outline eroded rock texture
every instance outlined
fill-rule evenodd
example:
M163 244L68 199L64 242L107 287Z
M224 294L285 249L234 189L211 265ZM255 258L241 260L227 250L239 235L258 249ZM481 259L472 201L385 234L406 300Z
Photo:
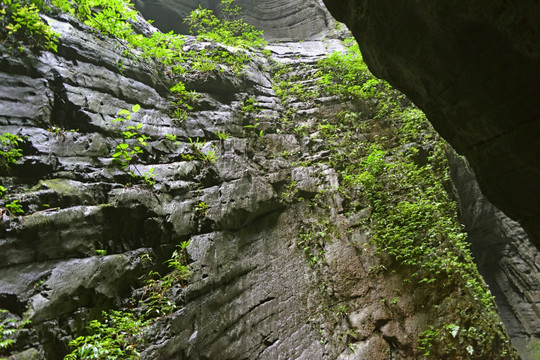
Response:
M407 0L398 2L387 0L326 0L326 6L338 20L345 22L355 35L367 62L374 74L387 80L405 93L424 111L439 133L461 154L466 156L475 172L480 186L490 201L524 226L534 244L540 249L540 208L537 203L540 196L540 110L538 106L540 77L540 3L532 0L511 2L448 1L440 2Z
M320 0L313 0L301 1L297 0L284 2L279 0L260 1L254 0L238 0L234 3L242 7L245 21L264 31L265 38L273 40L289 40L293 39L304 40L318 38L335 34L334 27L335 21L329 14ZM147 19L153 19L156 27L165 32L172 30L184 34L189 34L189 27L182 21L190 12L200 6L214 10L217 15L221 14L220 0L205 0L201 1L185 0L140 0L135 2L136 6Z
M478 314L493 326L496 338L490 357L499 360L507 337L497 318L486 318L481 305L464 289L433 285L411 286L408 272L369 245L370 229L364 225L370 214L369 206L346 204L339 188L345 183L328 159L336 155L322 138L320 124L336 126L341 110L354 111L359 122L374 121L377 100L344 101L332 96L306 101L292 97L285 104L275 93L272 69L286 63L292 67L284 76L294 83L301 82L307 91L315 87L316 61L336 50L346 50L339 40L277 43L268 47L272 54L269 59L254 51L242 76L228 69L186 78L186 86L201 93L188 117L182 121L173 116L172 102L177 99L167 90L172 86L159 65L123 56L123 43L96 34L72 18L60 16L50 23L61 35L58 54L47 52L12 55L3 49L0 59L0 119L3 131L26 136L23 160L1 179L8 191L2 205L17 199L25 210L22 215L5 214L0 229L0 307L9 311L0 318L30 319L33 324L17 333L17 342L9 351L13 359L60 359L69 352L68 341L82 334L91 319L101 319L101 310L129 309L150 290L144 286L152 270L167 274L166 261L180 242L190 240L187 252L193 276L184 283L177 283L163 296L176 307L144 330L143 359L357 359L418 358L425 352L418 349L418 335L437 322L459 323L462 316L455 309ZM141 123L149 144L129 169L140 175L154 169L155 186L139 184L111 158L121 140L124 123L113 122L120 109L131 109L135 103L142 107L132 120ZM363 134L355 121L335 137L352 133L358 143L378 137L381 127ZM185 51L219 45L197 42L187 37ZM247 99L254 99L257 109L253 112L243 110ZM140 22L141 33L154 30ZM225 139L217 134L224 131L231 136ZM510 348L506 358L516 357Z
M520 352L523 359L536 359L539 351L534 348L540 339L540 253L529 241L526 234L517 222L510 219L488 201L482 194L474 178L474 174L464 158L455 155L451 157L452 178L460 200L461 217L464 224L481 274L489 285L498 305L500 314L512 339L513 343Z

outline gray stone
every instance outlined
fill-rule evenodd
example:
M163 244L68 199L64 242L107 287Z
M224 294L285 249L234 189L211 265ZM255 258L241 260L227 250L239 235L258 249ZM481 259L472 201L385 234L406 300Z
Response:
M330 36L336 33L334 29L335 22L325 9L321 1L317 0L310 0L306 2L297 1L281 2L277 0L270 0L263 3L250 0L238 0L234 3L242 7L242 15L246 22L264 31L265 37L272 40L317 38L326 35ZM187 17L192 10L196 9L198 5L216 11L220 16L220 9L217 1L168 0L139 0L134 2L145 18L155 20L155 26L165 32L173 30L179 33L188 34L189 28L182 20Z
M489 202L481 192L474 175L466 160L452 152L451 159L452 178L459 197L461 219L466 228L468 238L480 272L488 284L498 306L501 317L505 324L513 343L519 351L523 359L535 359L538 352L532 349L540 340L540 315L538 311L540 300L540 253L529 241L527 235L520 225L506 216Z
M192 277L172 286L164 296L177 306L175 312L158 318L143 333L142 359L346 359L382 359L390 353L411 358L415 351L408 342L441 314L424 310L424 304L441 305L443 315L453 315L451 306L443 306L447 294L423 294L403 286L403 273L385 271L393 265L389 257L379 256L369 244L370 230L361 223L369 217L370 209L360 206L351 214L343 214L347 207L339 192L342 180L330 165L312 165L331 156L319 133L296 135L296 125L315 130L318 123L346 109L360 109L366 117L374 116L375 103L341 103L336 97L324 97L316 101L283 103L273 92L271 69L274 64L293 64L308 88L314 84L312 66L329 53L346 48L340 41L319 39L297 43L293 38L324 34L334 36L333 23L318 1L275 1L260 3L241 1L251 11L249 19L265 24L268 37L287 37L287 42L270 44L271 60L254 51L247 54L253 59L241 77L228 69L208 75L197 74L184 80L189 88L203 93L188 118L181 122L170 118L170 79L155 70L158 65L125 57L117 42L95 33L69 16L56 16L51 23L60 34L59 52L23 53L19 59L0 51L0 124L3 130L29 136L24 146L24 159L0 180L9 190L0 205L18 198L26 212L17 217L6 213L0 227L0 307L5 307L18 318L30 317L33 322L13 351L29 357L58 360L68 352L67 342L85 333L85 326L107 309L125 309L130 300L142 298L149 271L167 272L166 262L179 242L191 240L186 252ZM129 125L139 121L150 138L143 154L133 160L126 171L111 159L115 148L122 140L123 124L112 121L120 109L131 109L135 103L142 106ZM243 115L239 112L245 98L253 97L262 109L260 114ZM197 6L193 1L180 1L161 3L184 12ZM185 50L213 47L230 48L208 43L197 43L187 36ZM138 181L128 173L147 174L153 169L154 187ZM142 34L156 31L139 18L135 25ZM280 121L291 107L297 109L290 126ZM260 127L256 132L243 127L260 117ZM218 140L217 131L230 133L230 139ZM214 161L203 158L199 152L216 154ZM164 139L166 133L178 136L175 141Z
M43 353L33 348L32 348L10 356L9 360L41 360L45 358Z

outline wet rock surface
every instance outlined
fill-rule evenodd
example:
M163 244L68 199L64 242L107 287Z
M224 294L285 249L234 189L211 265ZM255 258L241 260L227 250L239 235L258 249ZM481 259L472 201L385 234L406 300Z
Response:
M452 178L457 190L460 201L461 218L465 226L480 273L488 283L498 305L500 314L506 326L514 344L519 351L523 359L535 359L538 353L534 348L539 340L540 318L538 302L540 298L540 280L539 273L540 253L529 241L525 232L518 223L510 219L490 203L482 194L474 178L474 174L464 159L454 154L451 159Z
M9 189L1 207L17 199L25 212L17 215L4 212L0 230L0 307L9 311L1 317L32 320L32 325L20 331L10 359L61 359L69 351L68 342L83 333L91 320L100 318L102 310L127 308L144 294L142 288L151 271L167 272L165 263L179 243L190 240L187 250L192 275L188 282L176 284L166 293L177 309L157 319L145 332L142 359L386 359L389 353L398 358L412 358L419 354L412 341L433 319L454 314L447 298L462 296L455 288L426 294L402 285L405 274L388 271L392 261L378 255L368 243L369 231L358 225L370 212L368 207L346 215L344 201L338 190L342 181L333 167L315 161L330 156L321 139L297 131L282 121L287 111L294 107L294 121L306 128L345 109L360 109L368 118L374 114L374 103L343 103L333 96L307 102L296 99L285 105L275 93L272 69L277 64L290 64L310 83L318 59L345 47L340 40L270 43L271 56L267 59L256 51L241 77L230 71L187 80L187 86L202 92L193 112L181 122L172 114L170 84L155 74L156 64L140 62L124 56L122 44L93 33L72 18L59 16L50 24L62 34L58 52L25 53L16 57L3 50L0 57L0 123L3 131L26 136L23 160L1 179ZM122 140L123 123L113 122L121 109L130 110L136 103L141 106L130 124L141 123L149 138L144 153L125 170L112 158L116 147ZM316 262L307 252L301 237L311 233L321 237ZM153 168L153 186L134 180L128 171L146 175ZM258 112L247 114L241 110L247 98L254 98ZM187 40L186 50L212 46ZM441 305L441 310L426 309L424 304ZM308 203L317 197L321 207ZM366 136L355 128L359 139Z
M3 317L30 320L32 325L18 333L17 344L11 351L13 359L61 359L68 351L67 342L82 333L90 320L101 317L101 311L124 305L132 290L141 287L148 273L169 258L176 243L190 239L189 255L194 274L187 288L177 286L175 300L181 309L155 324L142 357L147 359L334 358L346 347L322 341L318 328L309 322L323 311L324 295L317 295L318 281L294 242L302 222L302 209L289 208L279 199L283 186L291 179L293 167L277 154L287 151L302 151L295 136L281 132L278 119L283 109L272 88L271 72L259 70L269 66L263 56L257 55L241 77L222 75L188 83L203 93L197 110L181 123L169 115L173 99L168 85L154 75L151 66L122 56L123 45L94 34L76 21L61 17L50 21L53 28L62 34L58 54L44 52L13 57L3 50L1 60L1 130L25 137L23 161L3 177L3 184L11 186L4 203L17 199L25 212L20 215L4 214L0 244L0 306L10 312ZM141 160L127 169L142 174L153 168L154 187L136 183L112 158L116 144L121 142L122 124L113 122L120 109L131 109L135 103L142 107L132 120L142 123L149 140ZM247 97L253 97L266 116L263 138L244 126L253 121L239 111ZM282 57L294 59L303 48L308 54L318 47L313 43L292 50L280 46ZM215 160L199 157L214 151ZM230 134L228 139L218 139L217 132ZM175 141L165 139L166 134L177 136ZM330 48L342 48L338 40ZM324 55L326 51L316 50L315 56Z

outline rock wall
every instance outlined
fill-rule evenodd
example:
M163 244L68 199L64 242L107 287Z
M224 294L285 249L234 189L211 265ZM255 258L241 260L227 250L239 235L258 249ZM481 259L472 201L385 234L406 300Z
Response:
M265 38L272 40L304 40L320 38L324 36L335 36L336 30L336 21L328 14L321 0L295 1L284 2L277 0L264 1L248 0L238 0L234 3L243 8L243 17L247 23L251 24L264 31ZM153 19L156 27L165 32L173 30L178 33L189 34L189 29L182 21L190 12L200 6L214 10L219 16L220 12L220 1L214 0L203 1L183 0L139 0L134 3L146 19Z
M493 206L482 194L475 180L474 175L464 158L453 153L451 159L452 178L458 193L460 205L461 218L468 234L468 240L472 245L472 250L479 268L480 272L488 284L498 306L500 315L506 326L514 344L520 353L523 359L535 359L538 355L538 349L535 349L539 341L540 317L539 305L540 293L540 253L529 241L526 234L519 224L505 216L502 212Z
M474 170L481 188L490 201L524 226L534 244L540 249L540 211L536 201L540 196L539 138L540 130L540 111L536 103L540 93L540 57L539 36L540 6L537 1L487 3L466 1L400 1L344 0L334 1L326 0L326 4L331 13L351 29L359 43L368 65L375 75L385 79L401 90L425 111L434 127L460 154L465 155Z
M245 75L237 79L233 73L205 81L197 111L182 123L168 116L173 98L166 83L152 76L149 65L122 56L123 48L69 18L60 18L50 23L63 35L57 54L46 52L37 55L27 52L15 57L2 50L2 104L2 130L26 137L24 161L1 179L10 189L7 201L17 198L25 211L23 216L4 215L0 248L0 306L10 312L2 317L31 319L33 327L19 331L13 358L61 359L67 352L67 341L82 332L91 319L100 317L101 310L129 305L130 291L141 286L150 270L163 268L175 245L191 238L189 254L194 274L187 289L178 283L170 296L181 310L161 319L142 355L145 359L335 358L346 346L325 343L309 319L316 318L324 303L317 291L318 281L295 243L301 221L298 209L285 209L278 194L291 175L292 167L276 153L300 150L299 142L289 134L277 134L280 105L273 91L269 73L260 71L267 61L256 54ZM111 161L115 146L121 141L121 126L113 121L120 109L131 109L134 103L142 106L136 117L150 138L143 162L132 170L144 172L152 165L157 183L153 189L132 183L131 176ZM244 128L248 120L239 111L248 95L255 97L269 119L264 140ZM213 163L196 158L194 141L202 152L215 151L220 159ZM218 141L217 131L227 132L231 138ZM176 135L179 141L165 140L165 134ZM190 86L203 86L198 78ZM117 64L125 63L123 71Z
M168 89L173 85L157 63L139 61L125 55L123 43L94 32L69 16L57 15L50 23L61 35L58 52L25 52L15 56L4 47L0 59L0 118L2 131L26 136L22 160L1 178L7 197L2 200L3 216L0 240L0 297L1 319L29 319L32 323L16 333L16 342L9 350L10 359L60 359L70 351L69 341L84 333L91 319L102 319L101 311L112 309L134 310L134 303L148 295L150 272L168 273L166 262L178 244L190 240L186 252L192 275L186 282L178 281L163 294L161 305L171 310L155 316L155 321L143 331L140 349L142 359L357 359L416 358L425 353L418 348L418 335L443 318L457 325L462 317L455 310L478 314L497 332L491 350L484 358L518 358L507 344L505 331L468 292L456 286L408 286L409 272L389 257L380 255L369 241L371 229L366 225L371 211L358 194L354 202L344 192L344 179L331 159L350 149L336 149L324 135L329 129L318 125L337 125L340 111L353 111L359 123L375 122L377 99L344 100L333 96L310 99L278 97L274 72L284 64L290 67L282 76L305 85L306 94L316 85L317 61L336 50L347 50L340 40L271 43L269 58L254 50L242 75L228 69L186 78L186 86L200 93L193 110L183 121L175 117L171 104L177 99ZM128 169L140 175L153 171L154 186L136 180L113 160L116 146L122 141L123 122L113 122L121 109L132 110L135 103L142 107L128 124L141 124L149 145ZM347 123L334 138L352 138L356 145L390 131L390 126L364 132L358 123ZM184 50L199 50L219 45L196 42L188 36ZM6 203L17 199L25 212L17 216L5 210ZM139 21L139 31L148 33L155 30ZM396 157L403 149L396 147L388 157ZM246 108L252 98L257 109ZM447 345L434 344L433 352Z

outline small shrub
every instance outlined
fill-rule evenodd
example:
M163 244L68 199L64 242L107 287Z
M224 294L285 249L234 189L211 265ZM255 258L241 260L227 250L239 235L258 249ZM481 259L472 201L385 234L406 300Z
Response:
M22 214L24 213L24 211L22 207L17 200L10 201L12 202L6 204L5 206L8 212L13 215Z
M34 47L43 48L47 50L57 51L58 38L60 35L41 19L39 12L44 9L44 4L42 1L32 0L27 1L19 0L3 0L0 6L0 21L1 27L0 38L3 38L19 48L22 52L24 49L23 44L28 44Z
M11 166L15 165L19 158L23 157L22 150L20 147L20 143L25 141L23 138L17 135L9 133L4 133L0 135L0 169L6 172L10 170Z
M184 22L188 24L190 31L193 35L197 35L200 40L207 40L239 47L263 47L267 44L263 37L263 31L258 31L252 26L246 23L241 19L237 18L242 8L233 5L234 0L221 0L222 9L226 16L226 20L217 18L212 10L206 9L200 6L191 12Z
M119 360L132 360L139 359L140 355L136 348L141 341L141 333L145 326L149 324L148 320L142 320L129 312L111 310L108 312L103 312L103 321L96 320L92 320L88 328L89 335L79 337L69 342L69 347L76 347L72 352L64 357L64 360L79 360L96 359Z

